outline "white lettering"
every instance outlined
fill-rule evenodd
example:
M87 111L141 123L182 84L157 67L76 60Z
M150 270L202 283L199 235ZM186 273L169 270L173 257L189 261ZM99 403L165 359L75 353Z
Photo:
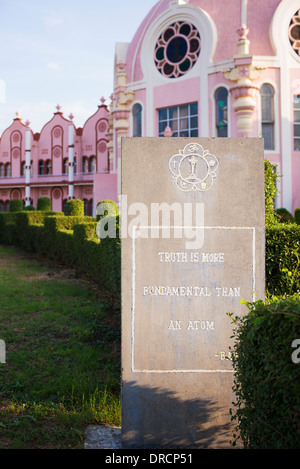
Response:
M219 296L226 297L240 297L241 292L240 291L240 287L215 287L217 294L218 298Z
M168 328L170 330L181 330L181 323L182 321L175 320L171 320Z
M297 364L300 363L300 339L295 339L292 343L292 347L295 348L298 346L299 346L292 354L292 359L293 363Z
M214 331L214 321L197 320L193 321L189 320L188 323L187 330L210 330Z

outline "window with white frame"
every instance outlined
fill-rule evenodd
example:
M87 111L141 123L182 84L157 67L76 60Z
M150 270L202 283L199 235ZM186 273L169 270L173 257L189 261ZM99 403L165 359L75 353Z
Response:
M158 112L159 136L162 137L167 127L171 128L172 137L198 137L198 103L193 103L161 109Z
M264 150L274 150L275 148L274 123L275 125L274 112L274 88L269 84L263 84L260 89L261 101L261 117L262 137L264 140Z
M294 120L294 150L296 151L300 151L300 95L294 95L293 100Z

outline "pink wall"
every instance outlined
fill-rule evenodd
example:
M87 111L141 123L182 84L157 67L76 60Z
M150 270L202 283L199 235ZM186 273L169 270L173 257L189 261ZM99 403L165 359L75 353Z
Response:
M196 77L188 80L174 82L172 86L166 85L159 86L154 88L153 104L154 106L154 115L153 117L155 125L154 127L155 131L154 137L158 135L158 116L157 109L178 105L195 102L199 102L200 98L200 78ZM199 129L200 127L200 120L199 122ZM200 117L200 111L199 114Z
M106 105L100 105L96 113L87 120L83 128L82 135L82 156L85 156L89 158L96 155L97 163L97 171L108 171L108 166L107 143L106 134L108 130L107 109ZM82 173L82 168L78 170Z

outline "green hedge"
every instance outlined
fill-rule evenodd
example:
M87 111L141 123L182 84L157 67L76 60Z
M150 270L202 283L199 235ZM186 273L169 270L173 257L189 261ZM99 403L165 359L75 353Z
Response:
M66 204L66 215L69 216L79 216L84 217L84 203L82 200L78 199L70 199L72 200L68 200Z
M236 433L242 441L245 448L252 449L300 449L300 347L299 342L294 342L300 339L300 294L284 299L275 299L264 302L248 303L249 314L242 318L234 318L235 327L234 331L235 345L233 352L234 382L234 391L236 399L231 410L232 418L236 425Z
M277 189L276 184L278 180L278 177L271 162L265 158L264 163L264 179L265 201L265 218L266 224L275 223L279 220L274 210L275 206L274 202L277 194Z
M23 210L23 201L19 199L12 199L10 202L10 212L18 212Z
M287 294L292 294L300 292L300 226L296 224L284 224L278 223L266 227L266 294L268 297L274 295L281 296Z
M296 224L300 225L300 208L296 208L295 211L294 217L295 221Z
M98 221L105 216L115 216L119 215L118 207L117 205L114 201L110 200L102 200L97 203L96 215L97 221Z
M43 211L48 212L52 210L52 203L50 198L48 197L39 197L37 203L37 210L39 211Z
M284 208L279 208L275 210L275 212L278 216L278 221L282 223L293 223L294 221L292 214L286 209Z

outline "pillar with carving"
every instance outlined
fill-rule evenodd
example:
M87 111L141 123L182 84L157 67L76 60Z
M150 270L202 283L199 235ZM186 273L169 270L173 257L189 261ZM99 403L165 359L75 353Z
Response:
M115 103L113 111L114 123L114 127L116 138L116 143L117 147L115 152L118 159L121 155L121 141L122 137L128 136L129 127L130 105L133 100L134 92L130 90L127 90L127 77L125 69L126 69L126 64L120 61L117 65L117 74L116 78L117 80L116 87L114 91L114 103Z
M262 74L264 70L263 68L255 67L253 65L253 57L249 52L250 41L246 38L249 31L246 25L242 25L237 32L239 33L238 48L238 54L234 56L234 68L224 71L224 77L236 84L230 88L230 93L233 99L233 107L235 112L237 125L237 131L240 137L250 137L252 133L253 114L256 106L256 96L259 89L254 83Z

